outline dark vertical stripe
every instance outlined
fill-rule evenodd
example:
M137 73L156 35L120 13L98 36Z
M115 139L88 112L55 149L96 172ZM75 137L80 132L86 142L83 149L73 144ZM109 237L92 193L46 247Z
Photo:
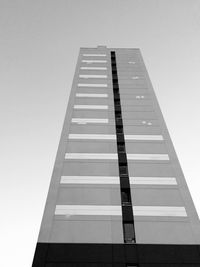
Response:
M127 159L125 142L123 126L122 109L121 111L120 94L118 80L116 56L114 51L111 51L111 61L112 75L113 89L114 103L115 121L117 141L118 159L119 170L120 182L121 200L122 210L123 232L124 236L124 243L135 243L136 241L134 225L133 208L132 209L131 193L129 179L128 166Z

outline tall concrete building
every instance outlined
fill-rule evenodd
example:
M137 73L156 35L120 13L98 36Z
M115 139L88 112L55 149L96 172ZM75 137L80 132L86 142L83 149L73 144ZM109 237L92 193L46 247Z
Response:
M104 267L127 267L140 266L145 267L200 266L200 223L162 115L139 49L112 49L102 46L95 48L81 48L76 69L70 97L55 164L33 263L33 267Z

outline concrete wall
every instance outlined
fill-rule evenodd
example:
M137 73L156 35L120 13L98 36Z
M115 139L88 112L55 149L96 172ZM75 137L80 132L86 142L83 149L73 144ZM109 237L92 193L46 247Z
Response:
M124 130L125 135L151 136L156 135L162 136L164 140L126 140L126 154L149 154L168 155L169 160L128 160L129 177L132 177L131 191L133 210L138 207L160 207L162 215L140 215L134 214L134 221L137 243L164 244L194 244L200 242L199 220L196 212L170 138L157 101L141 56L139 49L108 49L104 47L96 48L82 48L79 55L65 120L55 164L38 242L67 243L123 243L122 217L120 210L114 215L105 214L97 215L97 211L102 205L116 208L121 206L121 201L119 180L118 161L114 159L95 159L66 158L66 155L77 153L117 154L116 140L102 139L69 139L69 134L84 134L115 135L115 122L111 68L110 51L116 51L117 68ZM116 178L114 183L69 183L61 183L61 178L65 176L65 181L72 176L81 177L86 176L93 177L100 176L104 179L111 177ZM55 213L56 206L63 206L91 206L96 207L94 214L81 215L76 211L61 214ZM176 184L163 184L159 182L146 184L134 183L134 178L156 178L160 181L164 178L175 178ZM162 211L162 207L178 207L185 208L186 216L180 215L171 215ZM81 123L71 122L72 118L77 119L108 119L108 123ZM75 109L73 105L99 105L108 106L106 110L96 109ZM75 94L104 94L108 97L79 97ZM80 78L79 75L107 75L107 78ZM108 87L82 87L77 84L106 84ZM81 69L81 67L106 67L106 70L91 70ZM106 63L86 63L81 60L106 60ZM105 54L105 57L91 56L83 56L83 54Z

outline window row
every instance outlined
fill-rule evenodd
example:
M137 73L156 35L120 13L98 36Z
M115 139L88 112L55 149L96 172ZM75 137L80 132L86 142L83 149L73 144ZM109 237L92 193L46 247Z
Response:
M116 135L114 134L69 134L68 138L70 139L81 140L116 140ZM125 140L131 140L148 141L163 141L164 139L162 135L124 135Z
M98 185L108 184L112 185L120 183L119 176L62 176L61 179L60 183L63 184L94 184ZM131 185L177 185L177 183L176 178L172 177L129 177L129 181Z
M90 160L117 160L118 158L118 154L116 153L66 153L65 155L65 159L73 159ZM169 158L168 154L127 154L127 159L130 160L153 160L164 161L168 161L169 159ZM121 154L123 154L122 152Z
M73 216L80 215L85 216L89 215L100 216L122 216L122 207L120 206L98 205L56 205L55 214L56 215ZM133 210L134 216L156 216L183 217L187 217L187 215L186 211L184 207L168 206L133 206Z

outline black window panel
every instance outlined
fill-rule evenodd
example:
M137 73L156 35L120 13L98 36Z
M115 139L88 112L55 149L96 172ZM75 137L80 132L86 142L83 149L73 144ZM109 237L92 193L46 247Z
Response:
M123 225L124 229L124 239L125 243L135 243L135 237L133 225L134 224L126 223Z
M118 151L118 157L119 165L127 164L127 161L126 154L127 153Z
M127 162L126 153L122 152L121 154L119 150L118 152L118 162L119 166L125 166L123 165L127 164Z
M112 74L115 75L117 74L117 69L113 67L112 70Z
M122 206L122 213L123 217L121 218L123 218L123 222L125 223L129 223L133 224L133 215L132 206L130 205L126 205L128 206Z
M114 101L119 100L120 100L120 96L119 93L114 93Z
M113 74L112 72L112 78L113 80L117 80L118 82L118 78L117 74Z
M129 177L127 176L121 176L120 174L120 186L122 190L125 189L129 189L130 188Z
M118 80L113 80L113 91L114 93L117 89L118 94L119 92L119 87Z
M116 88L113 88L114 95L116 92L116 94L120 94L119 90L119 86L115 86L117 85L113 86L115 85L112 86Z
M114 96L114 101L116 97L117 100L118 99L120 99L120 93L118 88L117 88L113 90Z
M122 117L122 115L121 112L122 114L121 109L121 105L119 104L120 105L115 104L115 112L119 112Z
M123 145L124 147L125 145L124 139L122 140L117 140L117 146Z
M122 117L121 114L117 114L115 117L116 125L116 127L121 127L123 131L122 121Z
M127 164L125 165L120 165L119 168L120 176L128 176L128 169Z
M117 135L118 133L121 134L123 133L123 128L117 128Z
M118 143L122 143L123 142L124 143L125 142L124 137L124 135L122 134L117 134L117 141Z
M122 118L121 110L115 110L115 117L118 118Z
M118 83L117 84L113 84L114 91L116 89L120 90L119 89L119 87Z
M131 203L130 190L128 189L122 189L121 192L122 204L125 205L131 205Z
M125 145L123 144L121 145L119 145L117 146L118 150L119 153L123 153L121 152L125 153Z
M124 127L118 125L116 126L117 134L120 133L118 134L123 134L124 133L123 128Z
M122 126L122 118L115 118L116 126ZM116 132L119 133L120 135L120 132ZM122 131L122 133L123 133L123 132Z
M113 85L113 92L115 93L119 93L117 94L121 93L119 91L119 87L118 83L114 84Z
M120 98L120 96L118 92L114 92L114 101L117 100L121 99Z
M120 106L120 99L114 101L115 106L118 105L116 106Z

